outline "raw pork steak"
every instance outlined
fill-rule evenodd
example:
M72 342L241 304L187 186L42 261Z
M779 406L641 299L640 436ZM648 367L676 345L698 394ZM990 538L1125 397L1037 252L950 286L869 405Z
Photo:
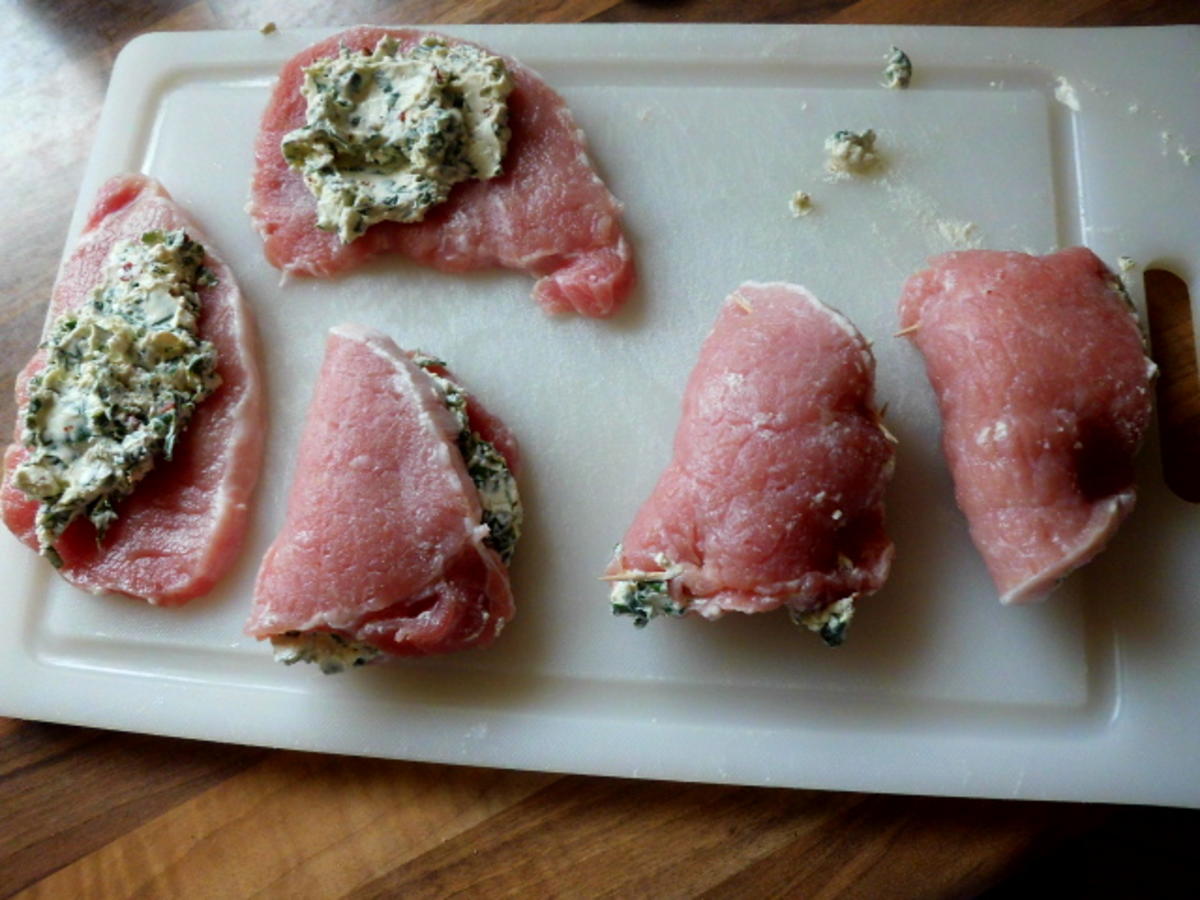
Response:
M316 634L334 635L340 644L365 645L370 653L408 656L442 653L490 644L515 613L507 569L496 552L487 545L478 493L457 447L458 425L429 374L383 334L344 324L330 331L324 360L301 441L284 524L263 560L256 583L254 607L245 631L255 637L276 639ZM502 424L471 398L468 407L471 428L495 445L515 474L516 443Z
M72 523L54 546L64 563L58 572L70 582L95 593L117 592L165 605L178 605L207 592L233 563L248 526L249 502L260 469L264 423L263 399L249 314L231 271L215 254L210 243L156 181L136 174L111 178L100 191L76 249L62 265L50 302L46 323L85 301L100 279L109 249L118 241L137 238L147 231L183 228L207 249L204 265L217 276L217 285L199 289L202 305L198 333L216 346L222 386L198 406L170 461L159 460L135 491L116 506L119 516L98 546L94 527L83 517ZM37 503L11 484L11 474L25 457L19 417L14 442L6 451L2 501L4 521L11 531L32 548L39 547L33 524ZM39 350L16 378L17 408L24 408L28 381L44 364L44 351Z
M1117 279L1092 252L1081 246L1039 258L1016 252L968 251L943 254L906 283L900 304L901 324L921 351L943 416L943 448L954 479L957 500L1005 604L1043 600L1060 579L1098 554L1133 507L1135 496L1133 458L1150 420L1153 364L1146 356L1136 316Z
M894 549L884 530L884 489L893 469L894 446L873 404L874 359L865 340L849 321L797 285L746 283L727 299L687 384L671 462L628 530L607 577L612 580L666 571L670 597L648 614L696 612L710 619L729 611L756 613L787 606L797 621L821 632L828 643L839 643L855 598L875 592L887 578ZM614 611L631 613L644 622L637 609L625 609L614 591Z
M508 100L511 137L500 177L485 181L468 181L455 186L447 202L431 209L422 223L380 222L352 243L343 244L337 235L316 229L315 201L298 171L288 167L279 148L284 135L305 123L306 102L300 91L304 67L321 58L336 55L340 47L371 52L382 37L391 35L406 49L427 35L417 30L356 27L331 37L301 52L284 66L265 113L257 141L250 213L265 242L266 259L286 272L315 276L336 275L380 253L397 252L423 264L454 273L497 266L525 271L537 277L533 295L546 310L604 317L617 309L635 280L632 256L619 225L621 207L590 166L582 134L562 99L531 71L512 59L505 59L515 84Z

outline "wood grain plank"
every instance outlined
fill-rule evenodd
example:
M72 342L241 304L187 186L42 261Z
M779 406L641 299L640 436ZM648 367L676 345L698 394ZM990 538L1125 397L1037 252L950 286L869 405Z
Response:
M316 896L335 897L499 813L553 780L556 776L275 751L257 765L189 799L34 885L23 897L78 897Z
M1161 23L1165 15L1167 22L1196 21L1195 3L1186 0L1149 4L1142 0L1077 0L1071 3L1033 4L1023 0L981 0L968 4L953 0L806 0L799 2L784 0L765 0L754 4L752 16L748 16L747 5L739 0L713 0L709 2L671 2L667 0L624 0L594 18L599 21L710 22L737 22L831 24L1019 26L1107 25Z
M719 23L740 23L745 22L768 23L816 24L829 21L831 17L854 5L851 0L760 0L753 5L753 15L748 15L747 4L741 0L711 0L707 2L673 2L669 0L623 0L602 13L593 17L592 21L677 23L692 22Z
M417 4L392 0L354 0L350 2L331 3L326 0L290 0L286 3L255 3L244 0L208 0L206 5L220 29L258 29L268 21L274 22L277 28L324 27L340 27L355 24L381 24L403 21L409 10Z
M201 17L193 19L195 25L203 27L205 4L189 0L147 0L134 4L118 0L56 0L56 2L6 3L13 15L8 16L23 28L16 50L25 51L33 40L42 40L54 54L67 58L118 48L142 31L168 28L172 17L199 13ZM31 75L44 74L53 70L48 65L34 69Z
M1152 353L1160 369L1156 391L1162 460L1165 479L1176 495L1191 502L1200 502L1200 400L1200 383L1189 294L1186 283L1169 271L1153 269L1144 274Z
M475 0L461 3L454 0L441 0L437 2L422 3L421 13L426 18L414 20L447 23L495 23L516 22L544 23L582 21L601 12L612 5L613 0L532 0L519 4L497 0Z
M323 26L337 27L360 23L390 25L528 22L564 22L581 21L612 6L615 0L526 0L520 4L507 0L408 0L404 2L383 2L348 4L332 4L318 0L299 0L284 7L271 7L269 18L280 28L316 27ZM259 28L268 17L259 7L236 0L211 0L208 4L222 28Z
M886 796L874 796L830 819L819 832L796 839L707 893L712 898L737 897L748 883L753 885L756 897L857 898L932 896L970 896L995 884L1012 870L1013 862L1035 847L1051 845L1109 820L1112 807L1081 805Z
M862 795L588 778L570 775L421 856L352 892L355 898L474 896L647 896L665 891L670 896L689 896L722 881L802 835L821 833L831 819L862 801Z
M1112 25L1133 26L1156 26L1200 23L1200 5L1193 0L1110 0L1102 4L1090 4L1085 8L1074 8L1065 24L1074 27L1104 27Z
M1020 0L981 0L968 4L952 0L857 0L825 19L829 24L930 24L980 26L1105 26L1146 24L1147 3L1143 0L1074 0L1068 3L1031 4ZM1198 21L1196 3L1185 0L1169 0L1154 4L1152 21L1158 24L1174 24Z
M0 783L6 788L25 771L44 765L50 760L94 739L100 732L96 730L40 723L24 722L11 718L11 731L6 735L7 739L0 748Z
M49 875L65 865L114 841L131 829L254 764L270 751L37 723L29 723L7 736L0 746L0 894L5 897Z
M1035 24L1039 26L1057 26L1066 24L1065 19L1080 8L1106 4L1109 0L1080 0L1069 5L1048 3L1035 6L1010 0L977 0L969 4L948 0L856 0L826 20L831 24L931 24L985 26L1017 26L1025 24Z

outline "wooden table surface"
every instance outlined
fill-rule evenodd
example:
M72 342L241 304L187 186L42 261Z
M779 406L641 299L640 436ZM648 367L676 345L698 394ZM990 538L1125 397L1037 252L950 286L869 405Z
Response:
M1041 888L1144 896L1197 893L1194 854L1200 831L1200 812L1167 809L925 798L646 782L373 760L257 749L0 719L0 896L272 896L617 895L832 896L1011 896ZM353 23L556 21L749 21L829 23L1085 26L1198 23L1200 6L1192 0L1060 0L1054 4L1008 0L859 0L673 2L669 0L464 0L317 2L50 0L0 0L8 88L0 97L0 244L6 253L0 280L0 422L13 421L12 377L35 345L113 60L125 42L146 30L255 29L270 18L282 28ZM1191 329L1176 286L1153 287L1154 353L1168 370L1160 386L1160 424L1174 455L1178 490L1200 500L1200 417Z

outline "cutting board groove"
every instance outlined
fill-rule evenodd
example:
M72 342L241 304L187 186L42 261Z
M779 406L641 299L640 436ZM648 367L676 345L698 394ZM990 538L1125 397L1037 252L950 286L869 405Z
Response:
M1160 371L1157 387L1158 415L1164 476L1168 486L1176 496L1189 502L1200 503L1200 406L1200 381L1198 377L1194 326L1187 284L1173 273L1162 269L1149 269L1144 277L1152 352Z

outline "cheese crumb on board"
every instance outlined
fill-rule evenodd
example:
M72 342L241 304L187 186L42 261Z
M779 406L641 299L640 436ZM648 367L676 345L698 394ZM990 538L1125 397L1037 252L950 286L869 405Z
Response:
M875 150L876 136L874 130L868 129L860 133L847 130L839 130L826 139L824 146L827 156L825 167L827 172L836 180L842 180L851 176L863 174L875 168L879 162L879 157Z
M912 75L912 62L905 52L892 45L884 58L887 64L883 73L884 80L882 85L890 89L905 89L909 86Z
M1055 79L1055 88L1054 95L1056 100L1075 112L1079 112L1081 107L1079 102L1077 93L1074 87L1065 77L1060 76Z

